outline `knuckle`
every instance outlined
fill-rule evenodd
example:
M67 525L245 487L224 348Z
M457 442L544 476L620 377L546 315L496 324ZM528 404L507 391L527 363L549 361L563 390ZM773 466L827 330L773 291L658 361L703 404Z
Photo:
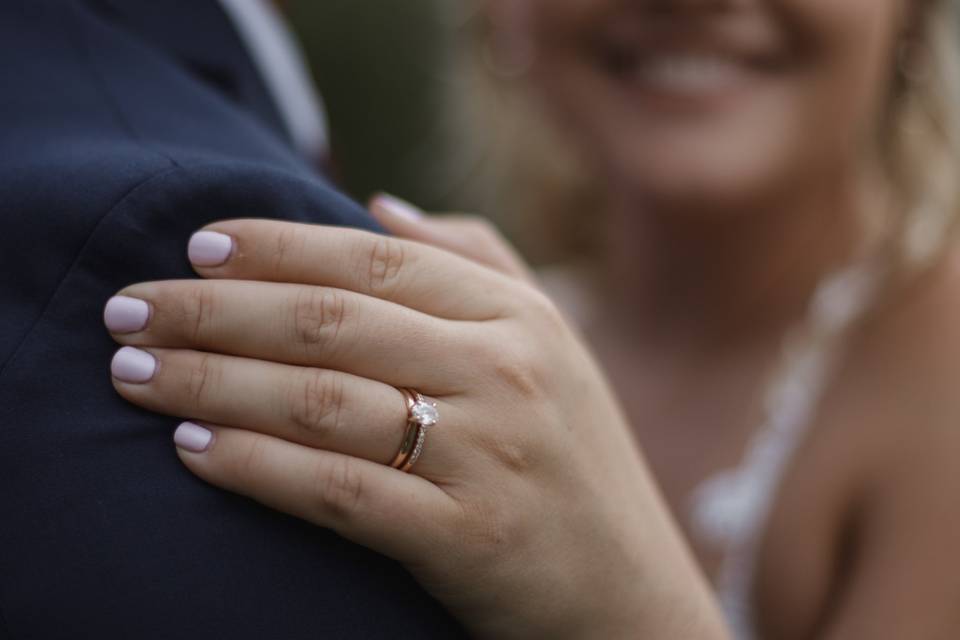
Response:
M342 377L331 371L312 369L305 372L301 383L292 387L298 395L289 402L291 409L291 420L295 426L311 435L313 439L328 441L336 435L341 423L341 411L343 407L344 389Z
M187 375L183 377L185 394L190 405L196 409L202 409L205 405L219 383L221 371L214 363L212 354L199 354L195 364L189 370Z
M317 505L322 515L335 521L343 521L348 519L357 512L363 501L366 489L363 477L358 467L347 456L340 456L325 464L318 464L315 474L314 483Z
M491 453L494 459L505 469L519 475L529 473L534 466L534 455L532 450L522 441L499 438L492 442Z
M501 468L518 475L528 474L535 467L536 456L533 450L524 439L517 434L513 434L509 437L497 436L489 436L481 445L489 457Z
M260 476L264 467L265 461L264 439L256 438L250 441L242 455L236 458L232 471L238 477L244 479L256 478Z
M298 228L290 225L283 225L276 234L274 242L272 260L274 271L278 273L285 271L285 266L292 263L296 263L302 255L305 244L305 238Z
M479 370L500 389L505 389L524 398L536 398L542 394L547 376L543 370L545 366L540 360L531 341L510 331L502 331L494 335L486 335L469 343L462 343L462 349L468 361L476 363Z
M293 341L303 347L305 351L314 353L318 351L322 354L327 353L333 348L345 325L349 313L347 299L344 294L335 290L316 287L299 290L293 304L293 317L292 321Z
M566 332L568 326L565 318L556 303L544 292L533 287L529 287L529 301L528 308L531 313L531 318L538 333L552 337Z
M544 396L548 377L540 360L533 352L532 348L519 346L509 350L498 349L491 355L492 373L495 379L515 394L529 401L538 400Z
M388 292L394 288L399 281L399 277L407 262L407 257L403 243L393 238L385 236L375 236L368 249L368 284L371 292L375 294Z
M188 333L188 338L195 344L202 344L208 335L212 335L212 329L217 310L217 300L212 288L201 283L189 287L185 295L181 297L183 321L182 325Z

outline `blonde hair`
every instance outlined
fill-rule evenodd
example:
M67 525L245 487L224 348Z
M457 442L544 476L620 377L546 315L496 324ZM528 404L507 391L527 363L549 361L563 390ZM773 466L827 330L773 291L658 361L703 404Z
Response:
M464 208L482 213L494 220L528 260L535 265L562 262L591 254L597 244L592 237L599 225L591 224L592 214L601 215L605 207L602 191L588 163L582 162L565 136L555 129L553 121L542 113L523 75L501 67L490 46L491 30L481 11L475 9L461 24L463 46L454 60L453 82L448 97L453 129L459 142L455 155L462 180L454 199L466 204Z
M910 269L918 269L933 263L947 245L960 213L960 78L960 2L956 0L929 0L919 21L916 36L902 46L898 54L898 71L885 129L886 134L882 150L891 183L902 200L903 219L897 221L895 249L902 264Z
M457 129L475 134L460 148L472 150L468 160L470 177L465 183L466 200L492 217L536 264L588 256L597 245L595 215L601 215L606 203L589 168L537 109L522 78L505 77L491 67L489 52L490 29L486 21L476 15L464 24L468 43L459 62L453 109L463 120ZM897 219L884 221L889 248L897 268L914 271L933 264L945 248L960 214L960 16L960 0L926 0L914 28L896 53L894 89L883 125L879 151L901 213Z

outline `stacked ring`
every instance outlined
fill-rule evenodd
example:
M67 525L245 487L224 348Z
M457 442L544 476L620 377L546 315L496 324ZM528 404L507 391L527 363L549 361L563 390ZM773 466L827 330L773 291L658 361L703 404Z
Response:
M429 402L416 390L404 388L399 389L404 398L407 415L407 426L399 449L390 466L405 472L409 472L422 454L428 429L438 423L439 417L436 403Z

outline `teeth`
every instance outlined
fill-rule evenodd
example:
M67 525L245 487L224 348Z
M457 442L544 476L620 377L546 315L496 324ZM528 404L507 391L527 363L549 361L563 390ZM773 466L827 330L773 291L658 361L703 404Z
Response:
M734 61L716 56L686 54L682 55L664 55L648 59L641 63L638 70L638 79L645 84L657 89L674 92L704 92L726 88L735 83L742 76L743 68Z

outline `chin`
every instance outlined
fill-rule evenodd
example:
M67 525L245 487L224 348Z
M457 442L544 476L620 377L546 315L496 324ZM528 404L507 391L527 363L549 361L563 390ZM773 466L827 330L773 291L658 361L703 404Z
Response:
M645 143L640 138L633 145L621 145L620 152L606 161L614 189L659 210L707 216L750 213L769 205L773 193L782 192L783 184L796 176L796 167L790 167L780 154L772 153L770 149L753 149L742 143L738 145L731 141L700 139L692 141L679 139L661 140L647 138Z

